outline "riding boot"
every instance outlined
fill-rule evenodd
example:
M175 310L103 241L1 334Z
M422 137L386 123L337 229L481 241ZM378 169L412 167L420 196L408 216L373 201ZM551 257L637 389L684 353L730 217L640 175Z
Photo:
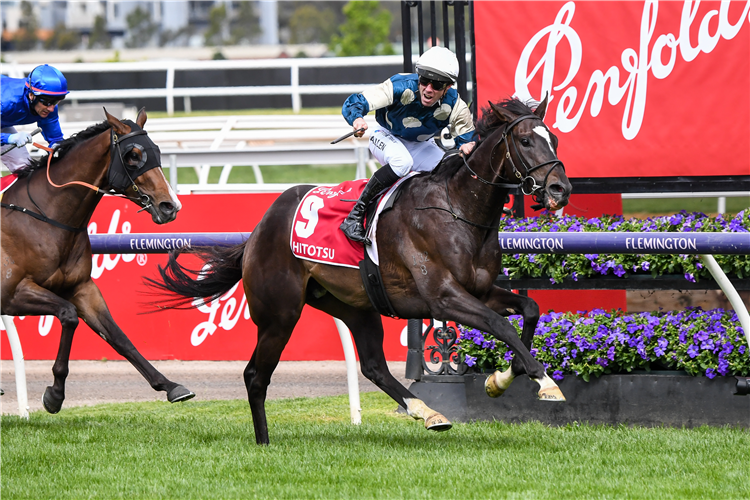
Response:
M400 177L394 173L389 165L385 165L376 171L368 182L352 210L340 226L340 228L350 240L367 244L372 244L366 237L364 225L364 220L368 204L381 192L385 189L393 185Z

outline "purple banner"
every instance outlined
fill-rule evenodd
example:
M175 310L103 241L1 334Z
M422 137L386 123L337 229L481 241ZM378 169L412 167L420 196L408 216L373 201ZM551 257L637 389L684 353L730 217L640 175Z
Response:
M677 233L665 232L600 232L561 233L553 232L528 232L524 233L499 233L500 248L505 252L529 254L546 253L573 254L607 253L614 254L750 254L750 233L691 233L681 232Z

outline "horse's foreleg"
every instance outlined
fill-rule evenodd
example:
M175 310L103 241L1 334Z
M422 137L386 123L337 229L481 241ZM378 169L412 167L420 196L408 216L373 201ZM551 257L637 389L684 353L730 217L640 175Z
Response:
M74 305L46 289L30 281L24 280L18 284L10 304L4 304L5 312L11 315L54 315L61 322L62 330L58 352L52 370L54 378L53 385L47 387L42 399L44 408L50 413L56 413L60 411L65 397L65 381L69 372L69 358L74 334L79 322Z
M525 373L540 384L539 398L548 401L566 401L556 384L546 373L543 365L531 355L529 349L538 318L538 307L533 301L525 302L514 299L514 304L525 307L530 316L528 324L524 324L523 339L519 337L515 329L508 320L493 310L503 306L507 311L507 305L502 301L511 297L501 289L494 290L487 302L491 307L479 301L460 288L444 290L441 298L429 306L434 311L439 311L441 317L453 320L491 334L497 339L505 343L515 353L512 367L507 372L497 372L489 377L485 387L490 396L497 397L505 390L516 375Z
M98 288L92 281L87 281L78 288L71 301L77 307L80 317L86 321L87 325L102 338L119 354L128 360L148 382L154 390L167 392L167 400L172 403L189 400L196 395L183 386L169 380L141 355L129 339L114 321Z
M539 308L537 303L532 299L512 292L494 285L485 304L500 315L507 316L520 313L523 317L523 326L521 340L525 347L530 351L534 334L539 318ZM502 395L516 376L524 373L524 367L520 356L514 356L511 367L504 372L497 371L485 381L485 390L490 397L498 397Z

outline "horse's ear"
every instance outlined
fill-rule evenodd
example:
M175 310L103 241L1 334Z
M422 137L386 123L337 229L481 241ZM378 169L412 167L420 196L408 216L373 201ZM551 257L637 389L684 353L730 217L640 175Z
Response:
M534 111L534 114L538 116L540 119L544 119L544 117L546 113L546 109L548 102L548 93L545 93L544 99L542 101Z
M137 115L136 122L137 123L139 127L143 128L146 122L147 118L147 114L144 106L139 111Z
M129 132L128 128L117 118L107 112L106 108L103 108L107 121L112 127L115 132L122 135Z
M496 105L490 101L488 101L489 105L493 112L501 121L507 122L511 122L517 117L511 113L506 109L502 107Z

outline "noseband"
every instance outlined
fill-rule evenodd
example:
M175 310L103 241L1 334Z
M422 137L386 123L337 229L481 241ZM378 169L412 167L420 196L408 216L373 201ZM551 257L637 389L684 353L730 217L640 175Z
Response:
M506 145L506 154L501 162L499 171L502 171L502 166L507 158L513 170L513 175L518 179L519 183L503 182L492 182L482 178L470 168L465 157L463 162L472 174L472 177L488 185L503 188L517 188L519 184L524 195L532 195L546 188L548 178L552 171L559 165L565 171L564 164L557 158L529 167L523 157L518 150L513 134L513 130L517 124L527 119L537 119L541 120L538 116L531 114L527 114L519 117L506 126L501 138L493 147L489 161L490 171L495 172L492 167L497 147L504 142ZM530 174L540 168L552 164L553 165L546 174L542 185L537 184L536 181ZM525 171L525 175L521 174L512 158L510 144L513 144L514 151ZM508 141L508 135L512 137ZM503 178L498 174L501 179Z

